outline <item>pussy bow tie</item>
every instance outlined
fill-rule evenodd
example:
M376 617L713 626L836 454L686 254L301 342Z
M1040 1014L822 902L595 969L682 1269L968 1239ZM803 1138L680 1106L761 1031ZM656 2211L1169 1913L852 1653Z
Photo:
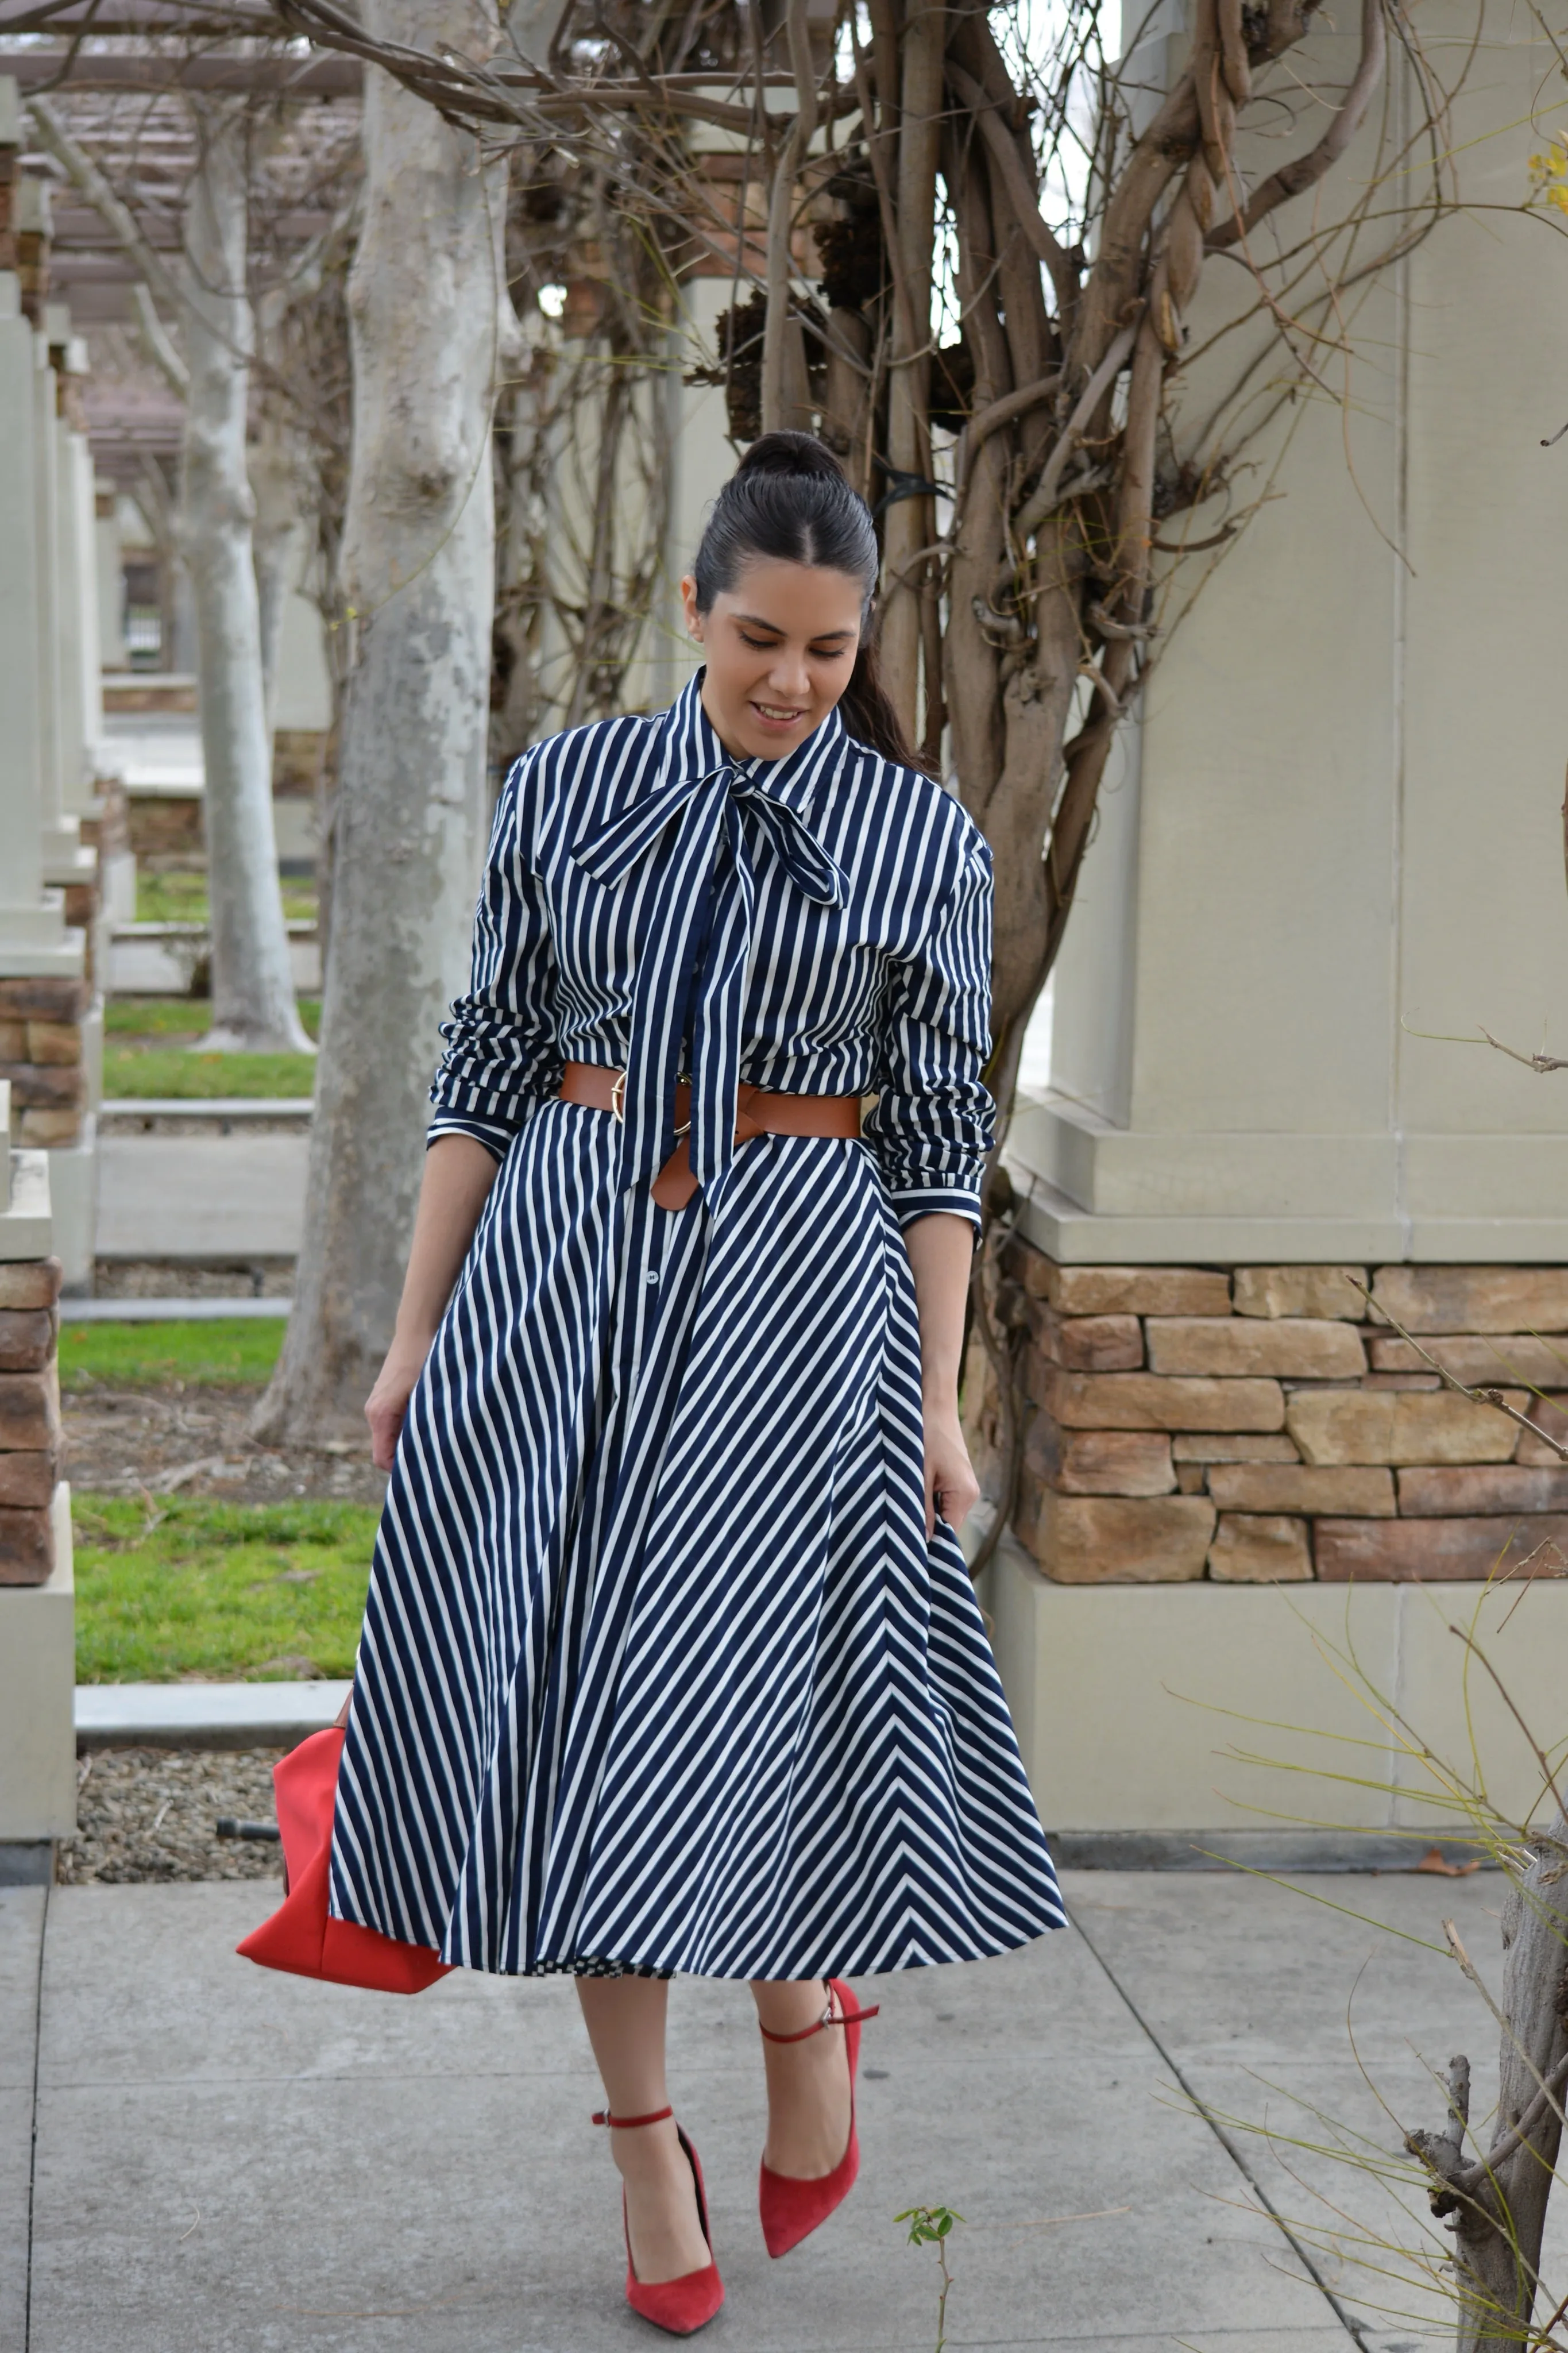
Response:
M622 1187L650 1180L674 1146L674 1103L688 997L691 997L689 1161L705 1199L733 1155L744 1005L755 899L753 851L763 840L805 897L832 908L847 903L847 878L798 815L755 775L727 763L665 781L572 849L574 862L606 886L622 882L677 821L666 860L649 878L639 921L620 1167ZM705 953L700 939L710 882L711 915Z

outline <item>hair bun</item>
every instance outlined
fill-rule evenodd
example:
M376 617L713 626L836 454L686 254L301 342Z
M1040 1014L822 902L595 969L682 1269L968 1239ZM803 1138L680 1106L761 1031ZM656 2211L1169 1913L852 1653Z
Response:
M810 434L796 430L777 430L763 434L751 443L742 455L737 471L740 476L756 473L824 477L844 482L847 480L837 459L823 441Z

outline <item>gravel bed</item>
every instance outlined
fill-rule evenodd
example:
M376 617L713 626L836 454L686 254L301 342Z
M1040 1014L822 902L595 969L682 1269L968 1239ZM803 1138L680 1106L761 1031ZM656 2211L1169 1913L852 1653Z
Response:
M290 1297L294 1288L296 1261L290 1256L198 1264L183 1261L98 1260L95 1270L92 1295L100 1299L163 1297L171 1298Z
M220 1815L266 1822L275 1820L271 1767L285 1751L278 1748L238 1752L174 1751L142 1748L98 1751L79 1759L78 1833L58 1847L57 1877L62 1884L260 1880L281 1882L280 1850L277 1843L218 1839L215 1825Z
M300 1111L273 1116L154 1113L150 1111L123 1110L98 1114L98 1135L141 1135L210 1137L237 1134L247 1139L256 1135L308 1134L310 1123L310 1099L302 1099ZM222 1290L205 1293L185 1285L174 1290L158 1290L139 1293L121 1288L97 1295L119 1298L136 1296L211 1296L279 1295L266 1289L240 1288L240 1277L221 1275ZM134 1102L135 1098L120 1098L121 1103Z
M369 1436L327 1440L311 1449L259 1447L249 1437L247 1424L261 1390L244 1387L111 1389L96 1386L62 1398L66 1443L62 1470L78 1492L119 1494L179 1493L252 1503L284 1502L298 1496L381 1504L386 1479L371 1462Z

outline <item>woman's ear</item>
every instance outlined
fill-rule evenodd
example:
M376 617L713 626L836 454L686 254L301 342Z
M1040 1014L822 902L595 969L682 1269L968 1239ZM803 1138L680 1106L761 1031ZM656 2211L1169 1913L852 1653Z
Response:
M697 585L693 575L684 576L679 585L685 623L689 636L695 641L700 643L704 637L703 617L697 607Z

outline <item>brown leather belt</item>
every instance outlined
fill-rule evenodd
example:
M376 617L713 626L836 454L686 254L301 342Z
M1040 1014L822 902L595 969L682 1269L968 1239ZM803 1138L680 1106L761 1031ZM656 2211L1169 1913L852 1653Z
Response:
M829 1138L855 1138L860 1134L861 1100L858 1095L835 1096L772 1092L742 1082L739 1090L735 1141L738 1145L761 1134ZM682 1079L676 1086L675 1114L679 1143L659 1170L651 1189L654 1201L669 1211L685 1208L698 1189L689 1152L689 1083ZM607 1067L567 1060L559 1093L563 1101L621 1114L626 1073Z

